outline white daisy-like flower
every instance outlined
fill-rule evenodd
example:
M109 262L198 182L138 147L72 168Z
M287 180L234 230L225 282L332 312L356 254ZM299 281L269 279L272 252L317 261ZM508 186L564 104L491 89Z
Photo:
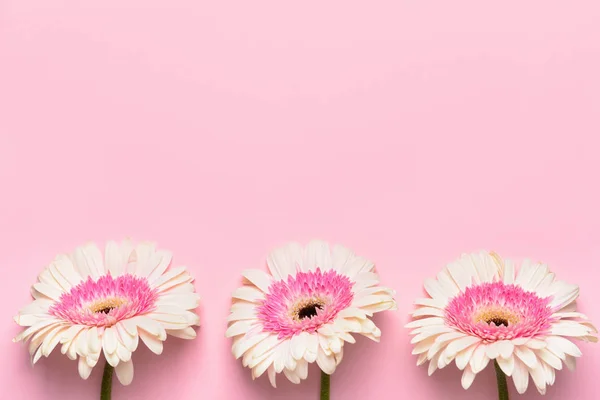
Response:
M557 280L546 264L524 260L519 268L510 260L504 260L494 253L481 252L476 254L465 254L455 262L451 263L433 279L426 280L424 286L429 297L416 300L417 309L412 314L415 319L406 326L412 329L413 354L418 355L418 366L429 361L429 374L454 362L459 369L463 370L462 385L465 389L470 387L476 375L492 361L496 363L498 371L512 378L518 393L524 393L531 378L538 391L544 395L548 386L555 382L555 370L561 370L564 364L572 370L575 366L575 358L583 355L572 339L597 342L597 331L584 315L577 312L575 301L579 294L579 287Z
M152 243L141 243L135 246L128 240L118 244L112 241L106 244L104 256L95 244L89 244L75 249L74 253L67 255L61 254L41 273L31 290L34 301L19 311L14 320L21 326L26 327L13 341L29 341L29 351L34 364L43 356L48 357L58 344L62 345L61 352L73 360L78 359L78 369L81 377L86 380L94 367L103 355L109 365L113 367L120 382L125 386L133 380L132 353L137 349L139 338L154 354L162 354L163 342L170 335L186 339L196 338L196 333L192 326L198 325L199 319L195 311L199 303L199 297L192 284L193 279L185 267L169 268L171 261L171 252L156 249Z
M370 319L375 312L397 309L392 290L378 285L379 279L372 262L356 255L347 248L337 245L330 249L327 243L314 240L304 248L296 243L291 243L272 252L267 259L269 273L258 270L243 271L244 284L234 292L226 336L233 338L232 352L236 358L242 358L244 366L251 368L253 379L259 377L266 371L272 385L276 386L276 375L283 372L291 382L298 383L307 377L309 363L316 362L324 374L331 375L341 361L345 342L354 343L353 333L361 334L376 341L380 338L381 332Z

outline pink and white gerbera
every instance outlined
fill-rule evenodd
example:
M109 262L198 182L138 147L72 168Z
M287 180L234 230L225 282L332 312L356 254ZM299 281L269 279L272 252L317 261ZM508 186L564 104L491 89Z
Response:
M276 374L283 372L291 382L298 383L307 377L309 363L316 362L324 373L332 374L342 359L344 342L355 343L352 333L361 334L378 342L381 332L369 318L376 312L397 309L392 290L378 286L379 280L373 263L356 255L347 248L337 245L330 249L327 243L314 240L304 248L296 243L291 243L272 252L267 258L269 273L258 270L243 271L244 284L234 292L226 337L233 337L232 351L235 357L243 359L243 365L252 369L252 378L257 378L267 371L271 384L276 386Z
M406 326L412 329L413 354L418 355L417 366L429 361L429 374L454 362L459 369L463 370L462 385L465 389L470 387L476 375L484 369L490 361L495 361L506 375L511 377L519 394L526 391L530 377L541 395L555 380L555 370L562 370L563 363L570 369L575 368L575 358L581 356L581 352L571 339L597 342L596 330L583 314L576 312L576 302L579 292L579 287L555 279L554 273L550 272L546 264L524 260L519 268L510 260L503 260L494 253L481 252L476 254L465 254L458 260L448 265L436 278L425 281L425 289L429 297L416 300L417 309L412 314L415 320Z
M31 290L34 301L22 309L15 318L16 323L26 328L13 341L29 341L29 351L34 364L43 356L47 357L58 344L62 345L61 352L73 360L79 359L78 368L81 377L86 380L103 354L107 362L113 367L120 382L127 386L133 379L132 354L138 346L139 338L154 353L161 354L167 335L190 339L197 335L192 326L199 324L199 317L194 311L199 303L199 297L195 292L191 277L185 267L169 268L171 261L171 252L157 249L150 243L141 243L135 246L127 240L120 244L107 242L104 255L94 243L77 248L71 255L60 254L41 274Z

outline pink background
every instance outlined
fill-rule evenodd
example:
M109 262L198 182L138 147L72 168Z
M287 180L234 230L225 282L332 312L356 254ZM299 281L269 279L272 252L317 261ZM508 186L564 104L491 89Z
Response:
M380 345L365 339L347 347L345 358L332 380L333 399L411 398L416 399L488 399L496 397L492 369L481 374L467 393L460 386L460 373L452 366L427 378L426 369L415 367L404 324L424 280L462 252L486 248L514 258L528 256L546 261L562 279L581 285L580 307L600 325L599 262L600 193L598 186L600 131L600 7L598 1L378 1L329 1L312 3L284 1L115 0L101 1L0 0L0 264L6 276L0 285L1 398L30 399L96 399L102 370L97 368L87 383L78 378L76 364L57 353L30 368L26 349L9 341L19 331L10 317L29 300L28 291L38 272L58 252L69 251L88 240L151 239L174 252L176 263L188 265L197 278L196 287L205 299L200 311L203 326L196 341L169 340L160 358L143 349L135 353L136 378L130 387L115 386L113 399L214 399L317 398L318 370L311 369L309 380L299 387L280 380L280 388L272 389L265 377L255 382L232 356L224 332L230 297L244 268L262 267L268 250L291 239L303 241L316 237L345 244L376 261L384 283L398 290L399 311L375 318L384 332ZM583 344L577 373L561 371L545 399L596 399L600 390L600 346ZM532 385L523 399L540 398Z

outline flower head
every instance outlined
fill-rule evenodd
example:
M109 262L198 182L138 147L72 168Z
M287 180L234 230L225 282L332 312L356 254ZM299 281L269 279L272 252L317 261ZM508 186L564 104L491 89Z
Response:
M540 393L544 394L547 386L554 383L556 370L562 369L563 363L572 369L575 365L575 358L581 356L581 352L571 339L597 342L596 330L583 314L576 312L575 301L579 293L579 288L555 279L554 273L550 272L547 265L524 260L519 269L511 260L503 260L494 253L481 252L477 254L466 254L439 273L436 280L427 280L424 285L429 297L416 300L417 309L412 314L415 319L406 326L412 329L413 354L418 355L418 366L429 360L429 374L454 362L459 369L463 370L462 384L465 389L469 388L477 374L485 368L490 361L495 361L506 375L511 377L519 394L526 391L530 377Z
M226 337L233 337L233 353L236 358L242 358L244 366L251 368L253 380L267 371L271 384L275 386L277 374L283 372L290 381L298 383L307 377L308 364L316 361L323 372L332 374L342 359L344 342L355 343L352 333L362 334L378 342L381 332L369 318L377 312L396 308L392 290L378 286L379 280L373 263L338 245L330 249L327 243L314 240L304 248L296 243L291 243L272 252L267 259L269 273L258 270L248 270L243 273L245 283L233 293L233 300Z
M168 268L171 262L171 255L168 251L156 250L153 244L143 242L134 247L128 240L120 244L108 242L103 255L96 245L92 244L77 248L72 254L58 256L39 276L31 291L34 301L22 309L15 318L16 323L26 328L13 341L29 341L29 351L34 364L43 356L47 357L57 345L61 344L61 352L73 360L79 359L78 369L81 377L86 379L103 354L109 364L114 367L119 381L126 386L133 378L132 354L137 348L140 338L153 353L160 354L168 334L182 338L191 339L197 335L192 326L198 324L199 319L194 310L198 306L199 298L194 289L191 277L185 267Z

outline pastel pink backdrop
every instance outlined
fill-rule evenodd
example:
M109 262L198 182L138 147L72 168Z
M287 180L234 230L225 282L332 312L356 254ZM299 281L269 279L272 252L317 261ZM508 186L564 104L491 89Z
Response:
M175 263L189 265L203 299L199 337L192 342L170 338L161 357L140 349L135 355L135 379L129 388L115 384L114 399L302 399L318 397L318 370L311 368L309 380L299 387L280 379L280 388L272 389L265 378L252 382L250 372L233 359L224 332L230 297L243 269L262 266L268 250L289 240L305 241L316 237L346 244L377 263L383 282L397 290L399 310L375 318L384 333L380 345L365 339L347 347L345 358L332 380L333 399L409 398L414 399L495 399L493 372L486 369L467 393L460 387L460 374L453 366L427 377L426 369L415 366L404 324L424 281L462 252L488 248L517 259L528 256L548 262L561 279L581 284L580 308L600 325L599 262L600 193L598 186L600 131L600 7L598 1L431 1L328 2L155 0L95 1L0 0L0 263L1 267L0 384L3 399L96 399L102 370L98 367L87 382L78 378L76 364L57 353L31 368L26 349L9 341L19 331L11 318L29 299L29 288L40 270L58 252L69 251L88 240L119 238L152 239L175 253ZM561 371L545 399L596 399L600 390L600 347L585 344L577 373ZM532 387L522 399L540 398Z

